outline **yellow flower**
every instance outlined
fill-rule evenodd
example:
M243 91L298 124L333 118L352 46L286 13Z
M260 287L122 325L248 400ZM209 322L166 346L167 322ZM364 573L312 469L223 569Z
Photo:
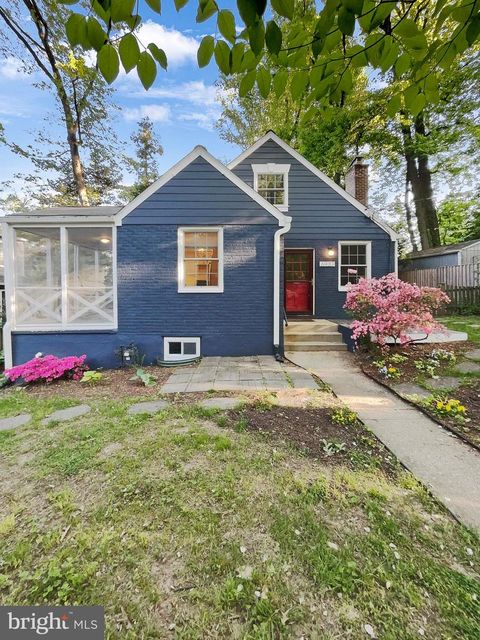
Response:
M436 408L440 410L441 409L443 408L443 402L439 401L436 404Z
M393 373L397 371L398 370L394 367L389 367L388 371L391 373Z

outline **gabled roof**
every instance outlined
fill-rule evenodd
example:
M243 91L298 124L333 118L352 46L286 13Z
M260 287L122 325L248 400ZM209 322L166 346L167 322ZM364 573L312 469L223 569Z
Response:
M396 240L398 236L394 230L386 223L375 217L373 212L362 204L337 184L273 132L269 131L243 152L236 158L228 164L229 169L233 169L247 158L269 140L273 141L320 179L368 218L387 233L388 233L392 240Z
M475 239L468 241L447 245L443 245L438 247L434 247L423 250L418 251L409 253L405 258L406 259L422 258L425 257L458 253L465 248L478 244L480 244L480 239Z
M240 189L278 220L280 226L285 226L291 221L290 217L285 215L276 208L238 177L228 168L210 154L205 147L198 145L191 152L178 162L133 200L122 208L115 218L119 225L123 219L143 202L185 168L193 161L198 158L202 158Z

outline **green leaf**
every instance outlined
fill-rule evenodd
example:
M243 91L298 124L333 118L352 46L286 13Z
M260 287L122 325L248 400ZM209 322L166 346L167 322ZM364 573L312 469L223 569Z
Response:
M262 51L264 45L265 39L265 29L263 21L260 20L253 24L249 26L248 30L249 40L250 46L254 54L257 55Z
M217 25L220 32L224 37L227 40L233 44L236 38L235 19L233 14L228 10L221 10L218 14L217 21Z
M257 75L256 79L258 88L261 95L264 99L268 97L270 90L271 80L271 76L269 70L262 66L257 69Z
M97 61L98 67L102 75L110 85L118 75L119 71L119 58L116 49L110 44L105 44L100 50L97 55Z
M271 0L271 5L275 12L281 16L292 20L294 13L294 0Z
M151 42L148 46L149 51L150 51L154 58L160 65L164 70L167 70L168 64L167 57L165 51L157 46L157 45Z
M100 51L103 47L107 39L107 36L97 20L91 15L87 20L87 34L88 40L92 46L96 51Z
M361 15L362 13L363 8L364 0L342 0L342 5L349 11L357 15Z
M140 80L147 91L152 85L156 77L157 73L157 67L154 60L151 55L146 51L140 52L140 55L137 64L137 72Z
M231 69L232 73L237 73L243 70L242 65L243 58L245 49L244 43L237 43L232 47L231 52Z
M282 44L282 33L276 22L272 20L267 23L265 35L265 41L269 52L276 55L278 54L281 48Z
M66 34L70 44L73 47L77 45L84 45L88 42L87 35L87 27L84 15L72 13L69 17L66 23Z
M392 37L387 35L383 42L384 46L382 52L380 60L380 67L383 72L385 72L393 66L397 60L400 48L398 43L391 38Z
M343 92L348 93L352 90L353 84L353 78L350 69L346 69L343 73L340 81L338 85L338 89Z
M243 76L240 82L239 89L239 96L244 97L251 91L255 83L256 77L256 69L253 69Z
M426 97L424 93L420 93L412 100L408 106L408 109L413 116L416 116L422 111L426 104Z
M308 71L302 70L294 73L292 77L290 88L292 97L295 100L299 99L303 94L309 83L309 75Z
M415 100L419 92L418 86L416 84L412 84L404 90L403 93L406 108L410 111L410 106Z
M199 67L202 68L208 65L212 57L214 51L215 43L213 36L207 34L202 40L200 44L199 48L197 52L197 59Z
M419 34L419 30L417 25L410 17L405 19L401 20L394 26L394 33L402 38L410 38L414 37Z
M353 68L357 68L364 67L368 65L368 61L367 56L364 50L364 47L360 45L355 45L347 50L347 55L351 56L351 64Z
M112 19L115 23L124 21L131 16L134 8L135 0L111 0L110 9L110 14Z
M157 13L161 14L161 0L146 0L147 3L150 8Z
M256 4L255 0L237 0L237 7L239 11L240 16L247 27L253 24L258 18Z
M411 65L411 57L406 53L402 53L395 63L395 72L397 77L401 77L404 73L410 69Z
M389 101L387 105L387 112L390 117L393 117L400 111L402 103L401 98L398 94L392 97Z
M284 69L280 69L275 75L273 79L273 89L277 98L281 96L284 93L288 79L288 72Z
M129 73L136 65L139 59L140 51L136 37L131 33L127 33L121 38L119 45L119 53L121 61L126 73Z
M216 44L214 50L215 59L218 66L221 71L226 74L230 74L231 70L230 63L230 48L223 40L219 40Z
M188 2L188 0L174 0L175 7L178 13Z
M206 0L206 2L200 1L196 17L196 21L200 23L207 20L218 11L218 6L214 0Z
M339 11L338 16L338 25L341 32L346 35L353 35L355 27L355 14L342 6Z
M257 58L249 47L245 52L242 58L241 71L249 71L255 69L257 65Z
M480 15L478 15L472 19L468 26L466 30L466 40L471 47L478 38L480 34Z
M381 2L377 7L373 13L369 24L368 31L370 32L374 30L378 26L383 23L385 19L395 8L395 3L391 2Z
M59 0L61 4L70 5L76 4L79 0Z
M136 28L141 24L141 16L137 14L135 14L125 19L126 24L127 24L132 31Z

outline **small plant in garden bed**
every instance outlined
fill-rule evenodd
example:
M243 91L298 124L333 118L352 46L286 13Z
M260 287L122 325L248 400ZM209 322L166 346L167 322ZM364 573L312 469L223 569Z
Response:
M378 360L373 363L377 368L380 375L385 378L390 379L398 379L401 375L401 371L396 367L395 367L390 363L385 360Z
M89 370L91 371L85 371L80 381L83 383L86 383L92 385L96 384L102 381L103 377L103 374L99 371Z
M331 456L346 450L346 443L342 442L328 441L326 439L322 439L323 447L322 447L324 452L327 456Z
M156 378L150 373L146 372L142 369L137 369L135 375L130 378L131 381L136 381L140 382L145 386L154 386L156 383Z
M447 399L443 400L439 399L434 399L428 402L427 406L436 414L443 417L452 417L461 420L465 420L466 408L458 399Z
M345 407L341 407L332 411L331 416L331 420L336 424L341 425L345 425L349 426L357 424L358 420L358 415L353 411Z
M414 365L417 370L428 375L429 377L433 378L437 377L436 374L439 368L443 365L453 365L456 361L456 355L451 351L440 349L434 349L430 354L427 359L419 359L414 361Z
M84 364L87 355L77 356L71 356L60 358L53 355L48 355L44 356L40 354L39 355L23 364L16 366L5 371L5 376L12 382L18 379L22 379L26 382L46 382L48 383L61 378L70 378L74 380L81 380L88 366Z

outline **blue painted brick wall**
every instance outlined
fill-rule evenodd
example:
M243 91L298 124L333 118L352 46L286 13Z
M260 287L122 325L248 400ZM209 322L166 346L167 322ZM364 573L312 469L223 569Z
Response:
M158 357L163 357L163 336L200 336L203 356L271 354L273 350L273 235L278 227L269 224L224 225L224 294L177 294L177 225L136 225L120 226L117 231L118 279L118 332L103 332L16 334L14 338L14 360L16 364L30 359L39 351L58 355L85 354L93 366L119 366L119 361L113 352L120 346L134 341L147 356L146 361L153 362Z

